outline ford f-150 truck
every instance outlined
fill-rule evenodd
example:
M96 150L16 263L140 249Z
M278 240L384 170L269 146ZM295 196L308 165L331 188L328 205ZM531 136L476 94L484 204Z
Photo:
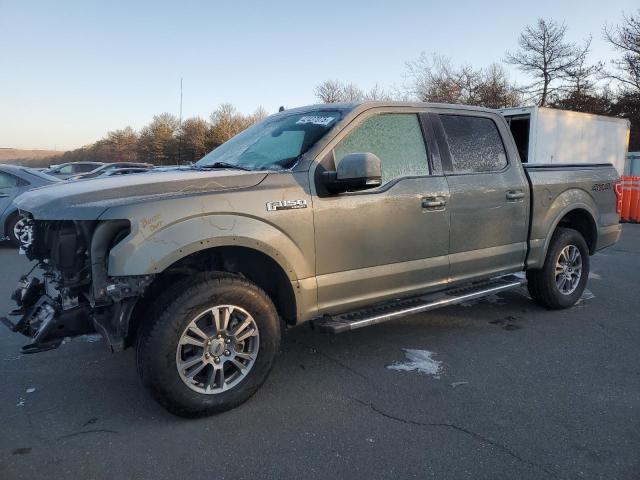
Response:
M135 345L142 382L162 405L178 415L191 416L221 412L243 403L262 385L272 367L285 327L309 321L321 332L338 333L522 286L526 282L532 299L550 309L571 307L582 294L589 275L589 255L617 241L621 230L617 208L618 174L611 165L523 165L506 121L495 111L473 107L415 103L367 102L310 106L280 112L247 129L188 168L44 187L21 195L15 202L32 228L32 242L24 247L27 257L38 262L36 275L22 277L13 297L18 307L1 320L12 329L33 339L22 351L32 353L57 347L63 337L98 331L114 352Z

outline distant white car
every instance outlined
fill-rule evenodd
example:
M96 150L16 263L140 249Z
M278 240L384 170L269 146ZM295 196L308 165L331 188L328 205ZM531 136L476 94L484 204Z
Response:
M105 164L101 162L70 162L54 166L44 171L44 173L63 179L66 179L73 176L90 172Z
M145 171L153 167L153 165L148 163L134 162L116 162L112 163L106 163L86 173L72 176L67 179L72 180L77 180L100 177L112 171L133 168L142 169ZM139 173L137 172L129 172L132 173Z
M105 172L101 174L96 177L90 177L93 178L102 178L114 176L128 175L131 174L144 173L153 170L152 168L138 167L129 167L123 168L112 169Z

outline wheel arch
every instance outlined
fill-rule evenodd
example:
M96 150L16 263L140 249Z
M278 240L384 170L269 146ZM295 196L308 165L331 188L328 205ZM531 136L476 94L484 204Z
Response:
M571 228L580 232L588 246L590 255L596 252L595 251L597 243L597 226L594 218L590 212L583 208L575 208L563 215L557 222L554 228L554 232L560 227Z
M556 216L550 225L542 247L537 249L537 253L530 256L527 267L530 268L541 268L546 257L553 236L559 227L570 228L574 229L581 233L584 238L589 250L591 256L596 250L598 232L594 214L591 208L583 204L581 205L572 205L567 207L559 213Z
M297 320L297 311L298 303L294 286L283 267L273 258L259 250L243 246L228 245L208 248L194 252L176 261L156 276L154 280L147 289L144 296L139 299L132 312L129 328L129 345L136 336L138 328L142 322L145 314L158 296L163 294L171 284L180 279L202 272L212 272L217 271L240 275L260 287L272 300L280 316L287 325L295 325Z
M589 253L593 254L597 248L598 230L597 224L598 214L598 208L590 194L583 189L573 188L564 191L550 202L544 191L534 192L534 203L532 213L532 220L529 244L529 254L527 260L527 268L531 269L542 268L552 237L559 226L569 228L573 228L583 235L589 248Z

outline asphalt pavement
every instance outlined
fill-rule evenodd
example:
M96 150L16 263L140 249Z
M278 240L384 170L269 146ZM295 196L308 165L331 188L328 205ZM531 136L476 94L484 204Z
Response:
M27 339L0 329L0 479L139 479L348 478L536 479L555 478L640 479L640 225L625 225L621 242L593 257L589 293L576 307L562 311L548 311L531 302L525 290L503 293L478 302L451 307L335 336L322 336L303 325L288 331L282 352L269 379L253 398L235 410L212 417L188 421L168 414L147 395L137 377L133 350L111 355L102 341L92 336L76 338L53 351L21 356L19 348ZM0 314L9 309L9 295L20 275L29 269L28 261L6 245L0 248Z

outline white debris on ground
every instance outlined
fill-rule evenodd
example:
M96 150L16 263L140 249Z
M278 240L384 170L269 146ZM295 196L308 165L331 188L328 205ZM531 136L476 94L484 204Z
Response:
M408 361L403 363L401 362L396 362L387 366L387 369L401 371L411 371L416 370L420 373L423 373L432 376L438 380L442 371L442 363L432 358L436 354L427 350L407 349L403 349Z
M602 279L601 275L593 272L590 272L588 278L590 279L594 279L598 280Z
M102 336L99 334L84 334L86 335L82 335L78 338L89 343L94 343L98 342L102 340Z
M578 301L576 302L576 306L577 305L581 303L585 300L589 300L595 298L595 296L590 290L586 289L585 289L582 295Z
M96 334L86 334L75 337L65 337L62 342L62 345L70 343L75 339L89 343L95 343L101 341L103 337L99 334L95 333Z
M466 381L459 381L457 382L453 382L451 383L451 387L455 389L457 387L468 384L470 382Z
M32 393L36 391L36 388L32 387L26 389L26 393Z
M19 402L15 405L18 407L23 407L25 404L25 400L23 398L19 398L18 401Z

